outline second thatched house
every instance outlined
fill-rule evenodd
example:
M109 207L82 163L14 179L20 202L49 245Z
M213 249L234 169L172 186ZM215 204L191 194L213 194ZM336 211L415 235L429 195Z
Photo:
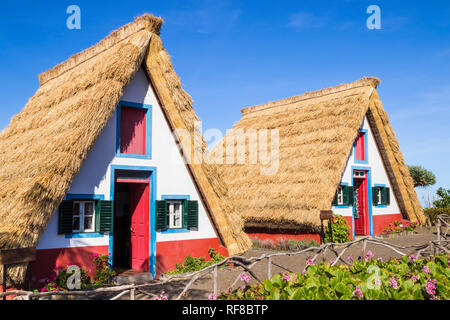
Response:
M391 222L403 219L424 222L424 216L397 141L387 115L377 94L378 78L364 78L357 81L261 105L242 109L242 118L212 151L217 159L223 181L227 182L229 199L244 217L246 233L261 239L291 238L320 240L320 210L331 210L344 217L352 228L352 235L377 235Z
M58 269L73 264L93 272L93 254L110 254L113 267L150 272L154 275L168 270L184 260L187 255L208 257L208 248L214 248L223 254L238 254L247 250L251 243L243 228L242 220L228 203L214 166L191 161L194 145L208 156L206 144L194 125L198 119L192 107L192 100L183 88L158 35L163 20L150 15L143 15L131 23L115 31L96 45L70 58L63 63L39 76L40 87L24 108L0 135L0 250L7 249L37 247L37 260L32 269L36 283ZM8 279L20 282L25 274L23 265L8 269Z

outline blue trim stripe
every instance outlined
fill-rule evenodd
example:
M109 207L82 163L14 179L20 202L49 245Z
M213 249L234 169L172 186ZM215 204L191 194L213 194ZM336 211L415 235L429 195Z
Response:
M116 137L116 157L126 158L147 159L152 159L152 105L146 104L142 104L133 102L125 101L120 101L117 108L117 114ZM146 110L146 135L145 139L146 145L146 155L141 155L125 154L120 152L120 138L121 116L121 109L123 106L126 107L137 108Z
M189 233L190 231L189 229L185 229L179 228L181 229L168 229L164 231L161 231L162 234L179 233Z
M105 198L106 197L102 194L67 194L66 196L66 200L104 200Z
M114 202L115 174L115 170L143 171L147 171L151 173L150 182L150 213L149 211L150 218L149 261L149 268L154 278L156 275L156 226L155 228L156 214L157 180L157 168L150 166L139 166L117 165L111 165L110 186L110 200ZM112 231L109 235L109 253L111 261L111 267L113 263L113 235Z
M174 200L178 199L183 200L190 200L190 195L162 195L161 198L161 200Z
M66 239L81 238L98 238L103 237L106 235L103 233L98 233L92 232L94 233L82 233L66 234L65 237Z

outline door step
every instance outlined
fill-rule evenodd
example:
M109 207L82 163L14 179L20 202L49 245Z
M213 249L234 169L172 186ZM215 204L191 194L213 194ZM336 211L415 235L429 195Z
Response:
M148 272L131 272L132 270L120 274L113 279L114 283L118 285L132 284L141 284L149 282L153 280L153 276L152 273Z

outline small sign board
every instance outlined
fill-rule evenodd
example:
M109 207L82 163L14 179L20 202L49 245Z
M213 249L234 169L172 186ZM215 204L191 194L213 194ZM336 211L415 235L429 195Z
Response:
M327 220L332 218L332 211L330 210L321 210L320 213L320 219L323 220Z
M0 250L0 265L5 265L16 264L27 263L32 262L36 260L36 248L22 248L18 249L10 249Z

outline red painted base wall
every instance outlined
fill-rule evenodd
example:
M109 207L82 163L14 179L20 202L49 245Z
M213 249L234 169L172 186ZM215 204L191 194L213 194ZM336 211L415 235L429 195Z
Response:
M247 233L249 237L254 238L256 238L262 241L267 240L268 240L274 243L284 239L293 240L314 240L315 242L320 243L321 239L319 234L286 234L278 233L280 234L260 233Z
M174 269L176 264L182 263L188 254L194 257L203 257L207 260L210 260L208 252L209 248L213 248L222 255L228 256L228 252L226 248L221 245L218 238L210 238L208 239L201 239L177 241L157 242L157 250L156 248L157 255L156 259L157 269L157 277L163 273Z
M389 214L387 215L374 215L373 218L373 231L374 235L380 235L383 229L389 226L389 224L393 223L395 221L399 221L404 220L401 215L402 214Z
M399 221L404 220L401 215L402 214L385 214L383 215L374 215L372 216L373 220L373 232L374 236L379 235L380 235L383 229L389 226L389 224L393 223L395 221ZM349 234L353 235L352 224L352 217L346 216L342 217L347 220L347 222L351 229L351 233Z
M64 268L69 265L76 265L85 270L92 276L95 275L95 266L93 262L94 254L104 254L108 255L108 246L93 246L89 247L81 247L63 248L53 249L37 250L37 260L32 264L33 276L33 283L37 288L45 284L45 279L59 270Z

